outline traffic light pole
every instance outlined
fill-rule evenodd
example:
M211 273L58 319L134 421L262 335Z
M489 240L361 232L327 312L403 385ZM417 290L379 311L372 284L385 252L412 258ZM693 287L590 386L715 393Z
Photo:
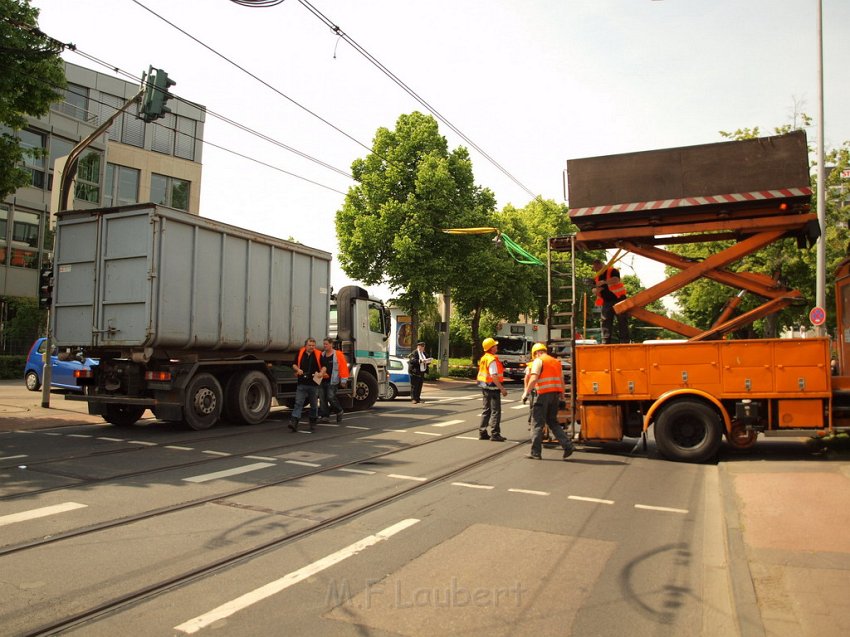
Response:
M70 152L67 158L62 174L61 187L59 201L59 210L69 210L71 184L76 174L77 163L82 152L94 142L99 137L108 130L117 117L133 104L139 101L146 90L143 88L134 96L129 100L87 137L79 142Z

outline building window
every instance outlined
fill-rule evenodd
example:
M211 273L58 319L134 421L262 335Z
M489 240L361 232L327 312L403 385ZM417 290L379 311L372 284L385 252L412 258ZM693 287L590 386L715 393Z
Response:
M49 143L50 144L49 153L49 167L48 190L52 190L55 171L55 163L58 158L67 157L75 145L75 142L55 136L51 136Z
M7 247L7 235L9 212L9 207L5 205L0 204L0 265L6 265Z
M25 152L24 157L24 166L31 174L31 179L30 186L37 188L44 189L46 181L45 176L45 145L46 137L44 134L29 130L22 130L18 132L18 136L21 141L21 145Z
M140 171L135 169L110 163L107 163L104 187L104 206L123 205L138 203L138 198L140 175Z
M153 126L153 130L151 146L151 150L171 155L174 151L175 127L175 116L169 112L165 117L156 121Z
M95 119L95 115L88 110L89 100L89 89L83 86L69 83L65 91L64 101L59 103L55 107L56 110L78 120L89 122Z
M197 122L192 119L180 116L176 116L176 135L174 155L181 158L189 160L194 160Z
M36 213L19 210L15 210L12 217L12 236L10 265L16 267L37 268L38 262L38 248L40 216Z
M76 182L75 197L82 200L97 203L100 201L100 177L101 157L100 153L89 149L84 151L78 162L76 177Z
M189 203L189 190L190 182L185 180L165 176L154 173L151 177L151 202L160 205L164 205L181 210L188 211Z
M130 112L126 111L117 117L107 132L110 140L141 148L144 147L144 122L137 118L131 106ZM114 114L124 104L126 100L110 94L101 93L100 121L104 121Z

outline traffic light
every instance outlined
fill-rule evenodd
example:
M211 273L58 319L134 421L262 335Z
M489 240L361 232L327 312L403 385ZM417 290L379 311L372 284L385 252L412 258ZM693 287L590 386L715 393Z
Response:
M52 265L46 263L43 267L40 273L39 294L39 307L44 308L50 308L52 304L53 291L54 281Z
M150 66L148 72L143 80L143 86L144 90L140 112L140 116L144 121L149 123L164 116L171 111L165 105L167 101L171 96L168 91L169 87L174 86L176 82L168 78L167 73L161 69L156 69Z

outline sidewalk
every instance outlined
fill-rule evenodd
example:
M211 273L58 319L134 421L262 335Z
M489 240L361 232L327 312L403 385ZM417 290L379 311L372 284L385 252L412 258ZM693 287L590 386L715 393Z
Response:
M89 415L86 403L65 400L64 395L53 391L50 397L50 408L41 407L42 396L40 392L27 392L31 395L25 398L11 397L4 393L0 394L0 431L31 430L74 425L84 423L104 423L103 417Z
M724 463L720 466L721 486L724 498L730 577L741 637L832 637L850 635L850 513L850 453L846 450L808 456L798 450L793 459L739 460ZM773 442L759 440L759 446Z

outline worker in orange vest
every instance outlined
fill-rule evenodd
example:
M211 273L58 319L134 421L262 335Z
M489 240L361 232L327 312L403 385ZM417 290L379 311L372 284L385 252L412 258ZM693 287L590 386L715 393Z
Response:
M544 426L548 426L549 430L556 438L563 448L563 459L566 460L573 452L573 446L557 419L557 415L560 403L564 400L564 383L561 362L548 354L546 344L536 342L532 347L532 361L528 379L522 398L524 403L534 389L538 393L532 407L533 424L530 459L542 459L542 440Z
M596 295L595 306L601 307L602 315L601 327L602 335L602 343L606 344L611 343L613 322L615 315L617 318L619 343L629 343L630 339L627 315L625 313L617 314L614 310L615 305L627 297L627 291L620 278L619 270L611 266L607 266L601 260L597 259L592 262L595 274L593 291Z
M484 440L490 440L500 442L507 440L501 434L500 428L501 414L501 396L507 396L507 391L503 385L504 379L504 367L497 355L498 343L495 339L487 337L482 344L484 352L479 362L477 381L482 390L483 406L479 428L479 439ZM490 433L488 433L488 422L490 427Z

